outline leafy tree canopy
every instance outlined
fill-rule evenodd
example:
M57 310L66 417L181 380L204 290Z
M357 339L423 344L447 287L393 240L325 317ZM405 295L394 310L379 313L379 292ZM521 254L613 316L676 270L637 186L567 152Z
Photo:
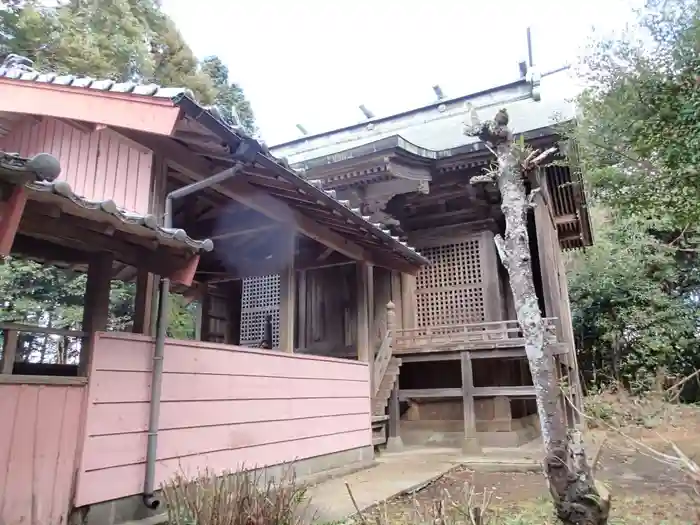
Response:
M581 112L578 126L570 132L578 144L579 159L598 211L605 210L605 219L598 224L596 245L574 259L570 278L575 327L582 352L582 368L632 383L639 380L643 386L660 365L682 374L700 365L698 342L698 250L700 243L700 83L700 3L687 0L650 0L640 14L638 24L619 37L600 40L592 46L580 69L588 87L578 100Z
M192 90L200 103L220 105L223 116L231 123L234 107L248 132L256 130L252 110L240 87L229 82L228 70L218 57L210 57L200 63L172 21L161 10L158 0L70 0L48 8L40 0L6 0L0 8L0 60L12 52L30 58L38 69L122 81L131 80L186 87ZM47 325L57 328L80 329L87 276L58 268L9 258L0 267L0 293L4 299L0 317L3 321ZM112 286L110 328L120 330L129 329L132 318L135 289L134 284L114 281ZM171 321L168 331L169 335L180 338L192 338L194 334L193 305L188 305L179 297L174 297L171 303ZM46 351L46 338L26 338L23 348L29 349L38 344ZM56 351L65 354L68 350L58 345Z

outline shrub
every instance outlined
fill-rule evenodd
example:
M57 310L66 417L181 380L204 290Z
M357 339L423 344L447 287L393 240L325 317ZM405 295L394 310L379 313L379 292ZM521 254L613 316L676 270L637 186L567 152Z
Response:
M297 483L296 476L292 467L288 465L279 477L269 476L265 469L230 471L218 474L207 469L192 479L180 473L162 486L163 497L168 509L169 525L301 525L305 520L308 502L305 497L306 489Z

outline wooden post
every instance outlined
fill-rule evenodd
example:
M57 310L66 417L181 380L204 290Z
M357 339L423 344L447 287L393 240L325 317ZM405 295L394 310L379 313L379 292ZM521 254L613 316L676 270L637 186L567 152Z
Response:
M200 298L200 314L199 312L200 322L199 335L201 341L209 341L211 336L211 319L210 315L211 307L211 297L209 285L203 283Z
M298 272L298 289L297 293L298 317L298 322L297 347L302 349L308 347L307 326L307 270L303 270Z
M480 236L480 240L479 249L480 253L483 289L485 321L498 321L503 320L503 297L500 291L499 276L499 263L495 245L493 232L489 231L485 231Z
M357 289L356 295L357 299L357 356L359 361L370 362L370 339L369 316L368 287L368 281L371 276L370 265L364 262L358 262L357 265L356 279Z
M18 332L15 330L3 330L3 349L2 366L0 370L0 374L12 374L15 361L18 341Z
M151 326L153 318L152 314L153 291L155 280L153 274L143 270L139 270L137 275L134 320L132 330L133 333L144 334L151 334Z
M296 242L296 237L293 232L290 237L288 249L289 261L285 269L281 272L280 279L280 340L279 347L281 351L292 353L294 350L294 328L296 316L295 311L296 302L295 297L296 292L294 262Z
M397 271L391 271L391 300L395 305L397 328L403 328L403 308L401 294L401 273Z
M416 280L414 276L408 274L402 273L401 278L402 328L407 329L416 327Z
M366 281L367 293L368 327L368 357L371 392L375 393L375 384L374 380L375 362L377 344L375 340L375 331L374 284L374 269L371 264L367 264L367 277Z
M227 302L227 321L228 327L226 335L226 344L239 345L241 336L241 313L242 305L243 283L241 279L230 282L226 290Z
M88 374L92 353L92 347L95 332L106 330L108 325L110 300L110 289L114 259L113 254L106 252L100 252L89 262L82 326L82 331L88 334L87 338L82 342L79 366L79 375L84 376Z
M470 351L462 351L461 356L462 386L463 392L464 435L463 448L463 452L471 454L481 453L481 451L477 436L473 392L474 392L473 371Z
M400 408L398 392L399 392L399 383L398 377L391 391L391 396L389 402L388 438L386 447L388 451L397 451L403 449L403 443L400 434Z
M13 187L11 195L7 201L0 203L0 255L5 256L10 255L12 246L22 217L27 200L28 194L28 189L23 185Z

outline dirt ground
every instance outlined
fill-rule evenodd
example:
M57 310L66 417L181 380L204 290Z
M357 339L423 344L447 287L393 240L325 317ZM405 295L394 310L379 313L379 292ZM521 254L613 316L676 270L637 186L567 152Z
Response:
M675 468L655 458L643 445L668 454L674 454L669 441L674 442L689 458L700 460L700 408L669 406L655 408L646 405L623 408L612 406L613 415L604 419L621 430L624 436L601 425L589 432L587 440L593 453L602 445L595 476L609 487L613 495L611 525L694 525L700 523L700 504L688 479ZM471 504L482 507L484 494L491 494L487 523L494 525L548 525L558 523L553 517L545 482L541 473L496 473L474 472L460 466L416 494L397 498L371 510L372 517L388 524L449 523L466 523L454 512L457 518L436 520L440 500L447 503L442 508L458 506L463 509L471 491ZM633 415L637 409L644 415L639 417Z

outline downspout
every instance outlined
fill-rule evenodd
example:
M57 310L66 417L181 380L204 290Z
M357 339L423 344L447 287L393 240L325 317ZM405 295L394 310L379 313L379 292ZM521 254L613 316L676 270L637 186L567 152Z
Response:
M159 300L157 318L157 330L153 356L151 382L151 399L149 410L146 465L142 500L147 508L154 510L159 507L160 501L155 495L155 472L161 398L161 391L163 375L163 363L165 340L169 318L168 304L170 287L170 279L161 277L159 285ZM236 165L217 174L194 183L175 190L167 194L165 200L165 207L164 228L172 228L172 215L173 201L237 176L245 165L252 163L261 146L251 139L240 141L233 159L237 161Z

